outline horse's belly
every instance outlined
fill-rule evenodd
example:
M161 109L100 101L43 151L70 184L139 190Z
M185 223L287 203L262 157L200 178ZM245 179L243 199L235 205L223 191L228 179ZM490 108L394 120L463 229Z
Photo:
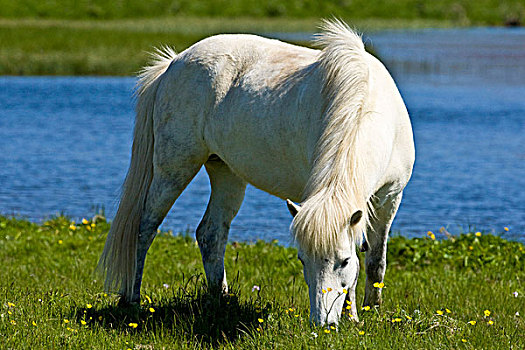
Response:
M278 152L273 151L267 147L252 142L251 146L243 143L242 147L231 147L226 151L220 152L219 156L228 164L232 171L249 183L257 188L283 199L288 198L298 202L301 200L301 195L306 183L309 172L307 165L298 158L290 157L290 154L284 151Z

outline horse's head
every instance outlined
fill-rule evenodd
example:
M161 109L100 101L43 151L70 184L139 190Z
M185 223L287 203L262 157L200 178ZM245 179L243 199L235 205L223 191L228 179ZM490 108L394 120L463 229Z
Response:
M355 290L360 266L355 247L347 234L341 233L337 248L333 252L323 256L313 254L299 246L298 258L303 265L304 277L309 288L310 308L310 321L318 325L333 324L338 324L342 309L357 320L357 315L355 299ZM287 202L289 211L294 217L302 208L288 200ZM356 211L349 221L349 225L356 225L362 217L362 211Z

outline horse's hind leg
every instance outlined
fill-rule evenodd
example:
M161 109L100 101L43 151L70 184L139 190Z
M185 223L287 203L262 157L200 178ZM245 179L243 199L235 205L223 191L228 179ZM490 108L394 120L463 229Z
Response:
M246 187L246 183L232 172L228 166L220 159L214 159L205 163L206 169L210 178L211 190L210 200L203 218L198 227L196 235L201 253L209 290L227 292L228 290L224 265L224 257L230 224L237 213L243 201Z
M201 167L202 163L188 161L187 159L180 159L173 162L178 164L176 169L169 168L169 172L157 163L154 167L154 174L152 182L148 192L141 221L138 242L136 260L136 272L132 297L127 296L121 299L124 302L140 302L140 291L145 260L147 252L156 235L157 230L172 206L174 202L193 178Z
M374 283L382 283L386 268L386 259L388 234L393 220L395 216L402 198L402 193L398 193L400 194L389 197L383 205L375 209L375 217L371 219L371 227L368 231L367 238L369 248L367 252L365 261L366 279L364 305L372 306L381 304L381 288L374 287Z

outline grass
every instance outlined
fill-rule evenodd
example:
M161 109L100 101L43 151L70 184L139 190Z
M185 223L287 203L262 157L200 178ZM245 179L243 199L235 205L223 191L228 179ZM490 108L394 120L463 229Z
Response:
M93 0L87 1L65 0L44 1L38 0L0 0L0 17L9 18L31 17L36 18L103 19L134 18L149 18L169 16L247 17L299 18L335 15L341 17L351 17L356 19L371 18L427 19L450 20L475 24L500 24L509 19L523 20L525 8L521 0L451 0L430 1L414 0L385 0L372 2L367 0L326 0L322 1L312 0L290 0L286 1L270 0L266 1L246 0L155 0L145 2L140 0L116 1Z
M30 0L0 0L0 40L2 47L0 58L0 75L134 75L147 61L147 52L160 45L171 45L181 51L200 39L213 34L228 32L268 33L277 32L315 32L319 19L335 16L346 19L348 23L362 31L396 28L417 28L486 25L522 24L525 15L525 6L522 0L454 0L432 1L410 0L387 0L372 2L365 0L329 0L325 1L303 0L284 1L227 0L156 0L152 1L130 0L125 2L94 0L89 1L59 0L52 1Z
M372 348L486 348L519 349L525 347L525 286L525 248L522 244L484 233L476 235L471 233L442 240L428 238L408 239L398 236L390 238L383 306L378 310L360 310L360 322L356 323L344 316L338 330L313 327L308 322L308 294L295 249L264 241L255 244L233 243L228 245L225 262L232 288L230 296L218 298L206 294L200 255L194 240L190 236L161 233L156 239L148 255L143 286L143 299L139 308L118 309L116 296L103 293L100 279L93 274L109 225L102 217L76 224L61 216L37 225L21 219L0 217L0 259L5 264L0 271L0 334L4 348L66 348L133 349L172 348L176 349L225 348ZM362 272L358 287L358 300L363 300L364 276Z
M170 45L180 52L197 41L212 34L229 33L315 32L319 19L270 19L238 18L234 19L214 18L174 17L157 19L84 20L26 19L0 19L0 42L2 42L2 55L0 55L0 75L133 75L148 62L148 52L162 45ZM447 22L428 20L403 21L397 20L363 20L351 23L362 30L388 28L448 26Z

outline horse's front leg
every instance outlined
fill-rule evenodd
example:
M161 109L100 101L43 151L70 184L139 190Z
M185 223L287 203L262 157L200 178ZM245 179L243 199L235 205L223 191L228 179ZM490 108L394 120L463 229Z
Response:
M371 226L367 233L367 238L368 248L365 261L366 279L364 306L379 306L382 302L381 297L382 287L386 266L387 241L390 228L399 206L402 196L402 192L397 195L388 198L386 202L380 207L375 209L375 217L371 218Z
M209 290L213 292L219 292L228 293L228 288L224 263L224 257L230 224L237 213L241 205L244 198L246 183L234 174L226 164L220 160L209 160L205 165L210 179L211 189L211 194L207 209L203 218L197 229L196 235L201 253Z

